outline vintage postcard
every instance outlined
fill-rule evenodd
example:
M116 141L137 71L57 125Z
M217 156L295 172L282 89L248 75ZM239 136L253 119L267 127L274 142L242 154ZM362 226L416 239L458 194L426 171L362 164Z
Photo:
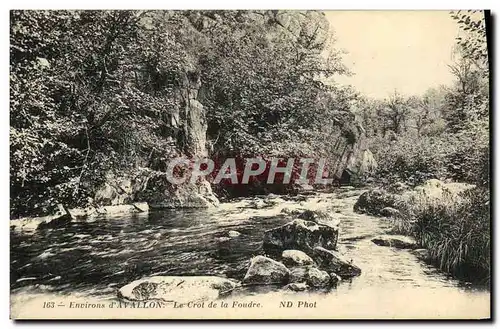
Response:
M489 319L491 315L490 135L489 11L466 10L442 11L156 10L11 10L10 19L10 317L15 320L28 319Z

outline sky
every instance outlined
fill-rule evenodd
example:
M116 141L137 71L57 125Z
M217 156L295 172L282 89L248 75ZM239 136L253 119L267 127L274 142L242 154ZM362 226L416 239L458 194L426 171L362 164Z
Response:
M452 83L453 77L449 71L448 65L453 62L453 48L455 44L455 39L459 34L459 27L449 15L449 11L327 11L325 13L336 38L335 48L340 48L345 50L349 53L344 55L344 63L356 74L351 77L338 77L334 80L343 84L350 84L367 96L375 98L386 98L396 89L404 95L421 95L429 88Z

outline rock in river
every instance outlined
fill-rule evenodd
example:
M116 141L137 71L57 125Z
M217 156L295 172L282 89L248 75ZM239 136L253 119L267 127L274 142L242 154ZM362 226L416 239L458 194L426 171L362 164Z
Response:
M413 238L407 236L399 235L382 235L372 239L371 241L380 246L387 246L396 248L401 249L416 249L418 246L416 242Z
M300 219L311 221L317 223L335 227L338 227L340 223L341 222L330 213L326 211L318 210L305 210L305 211L301 213L298 217Z
M241 235L241 233L237 231L231 230L232 231L228 231L228 236L234 238L232 237L237 237Z
M373 189L362 194L357 201L354 206L354 211L358 213L364 213L377 216L381 215L381 210L388 207L397 209L401 202L401 197L398 195L390 193L382 189Z
M167 301L172 300L181 303L216 299L229 293L239 284L229 279L213 276L154 276L131 282L119 289L118 297L136 301L142 301L160 299Z
M310 267L308 270L307 275L307 281L306 281L309 286L317 288L321 288L326 287L330 285L330 275L325 271L320 270L314 267Z
M303 282L305 282L307 278L308 268L309 267L295 267L291 269L290 270L290 283Z
M355 265L343 258L338 252L330 250L320 247L315 247L313 257L319 266L320 269L323 269L329 272L334 272L342 278L347 278L359 275L361 274L361 269Z
M264 236L263 246L265 250L270 251L293 249L297 249L305 252L310 253L314 247L319 246L329 249L335 249L338 237L338 227L322 224L300 219L297 219L282 226L265 231Z
M299 250L285 250L282 254L283 262L285 265L294 266L312 265L314 262L312 258L310 257L305 253Z
M245 276L242 283L249 285L281 284L285 284L289 281L290 271L283 264L267 257L259 255L251 259L251 263Z
M331 282L331 278L329 274L325 271L319 269L314 266L305 266L301 267L295 267L290 270L290 283L307 283L308 287L321 288L329 286Z

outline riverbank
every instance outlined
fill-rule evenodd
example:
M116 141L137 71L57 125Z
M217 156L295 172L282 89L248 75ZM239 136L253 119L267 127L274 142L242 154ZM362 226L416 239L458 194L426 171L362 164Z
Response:
M451 317L487 317L490 292L473 287L452 278L420 259L410 250L380 246L372 242L373 238L387 233L393 227L393 221L386 218L354 213L353 206L365 190L342 188L334 193L319 193L292 197L272 195L235 200L211 209L176 210L154 211L116 216L103 216L91 222L78 221L67 227L45 230L30 236L13 231L11 235L12 242L11 277L12 314L18 317L35 317L41 306L40 301L106 301L117 300L117 290L135 280L156 275L180 276L209 275L224 277L241 281L249 266L250 259L261 252L264 231L290 222L290 214L307 209L320 210L328 209L338 220L340 225L338 251L362 269L361 276L340 282L335 289L325 292L289 292L278 287L267 286L265 290L249 291L226 298L234 300L262 302L263 307L254 309L206 310L199 316L235 318L251 313L256 316L289 317L295 308L280 308L278 301L295 300L318 301L317 307L308 310L312 317L325 318L358 318ZM193 310L167 308L159 310L137 309L121 309L109 311L126 317L178 318L194 314ZM60 316L91 318L105 317L100 309L65 309ZM439 308L429 306L428 300L441 300ZM24 311L27 304L34 308L31 313ZM228 233L236 230L240 235Z
M38 217L26 217L15 219L11 219L9 223L11 229L14 230L27 233L32 233L42 225L50 225L50 223L55 223L52 225L57 226L56 221L67 214L71 220L76 219L80 220L91 221L103 216L116 216L137 213L147 213L149 210L149 205L145 202L137 202L132 204L113 205L100 207L76 208L68 209L64 213L62 212L51 215ZM67 224L67 221L62 221L61 225Z
M367 212L374 215L389 216L395 221L391 233L401 234L413 237L419 246L426 249L425 259L444 271L464 280L484 285L489 285L491 264L490 255L490 227L489 190L469 184L459 183L445 183L434 178L413 189L409 188L403 184L398 184L384 188L373 189L361 196L355 206L358 212Z

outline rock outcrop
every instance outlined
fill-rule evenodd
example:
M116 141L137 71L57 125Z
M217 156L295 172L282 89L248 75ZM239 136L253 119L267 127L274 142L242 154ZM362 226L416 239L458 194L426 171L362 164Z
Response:
M364 144L364 135L361 136L362 140L360 143L359 149L356 155L349 158L349 162L346 167L342 175L341 183L348 184L354 184L367 177L375 172L378 166L373 154Z
M183 184L175 185L168 181L166 171L168 158L184 157L193 161L208 157L206 136L207 126L206 114L199 95L202 88L200 77L195 65L191 64L186 67L186 72L176 92L178 106L172 108L169 119L173 136L171 141L173 149L163 155L162 160L155 160L144 167L136 168L129 173L122 173L122 177L116 177L110 173L106 178L106 182L95 192L94 200L95 206L103 206L128 204L139 201L146 202L153 208L205 208L217 206L219 202L210 185L204 178L200 177L197 182L191 183L189 177Z

